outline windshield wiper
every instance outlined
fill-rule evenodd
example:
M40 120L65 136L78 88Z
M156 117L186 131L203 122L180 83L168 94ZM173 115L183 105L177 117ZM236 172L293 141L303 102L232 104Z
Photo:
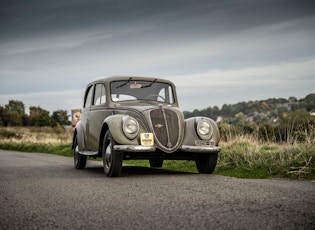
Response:
M126 85L131 81L132 77L131 76L128 80L119 86L115 87L117 88L120 88Z
M154 79L150 84L146 86L142 86L141 88L145 88L150 87L158 80L156 79Z

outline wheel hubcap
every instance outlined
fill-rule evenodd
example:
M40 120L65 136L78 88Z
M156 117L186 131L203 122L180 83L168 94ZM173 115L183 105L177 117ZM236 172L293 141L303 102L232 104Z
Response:
M111 146L112 148L111 142L107 147L105 153L105 162L107 167L109 168L111 167L112 157L112 151Z
M75 147L74 156L75 164L77 164L78 160L78 155L79 149L77 144Z

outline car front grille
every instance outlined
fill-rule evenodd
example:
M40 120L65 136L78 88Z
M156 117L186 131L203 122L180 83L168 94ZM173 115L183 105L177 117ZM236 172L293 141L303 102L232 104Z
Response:
M180 122L180 118L179 118L177 113L174 111L167 109L162 108L160 109L155 109L150 111L150 116L153 132L154 132L156 145L161 148L161 150L168 152L170 152L174 151L179 144L181 138Z

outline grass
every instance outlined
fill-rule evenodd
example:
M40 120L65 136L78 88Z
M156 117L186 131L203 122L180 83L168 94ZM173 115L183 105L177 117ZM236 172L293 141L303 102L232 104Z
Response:
M259 141L254 135L239 134L230 137L228 141L220 143L222 150L219 155L217 166L213 174L217 174L241 178L287 178L315 180L315 147L314 134L308 136L305 142L300 142L296 141L280 144ZM0 149L31 152L38 152L55 154L72 157L73 155L71 148L72 132L59 127L53 128L22 128L12 127L10 128L0 128ZM165 160L162 168L173 170L189 172L197 172L194 161L185 161ZM148 167L150 163L146 160L129 160L124 163Z
M287 144L289 143L281 144L277 144L268 142L266 143L260 143L240 138L228 143L223 143L222 149L217 166L218 172L224 175L228 174L236 177L253 178L271 178L273 177L307 179L315 179L315 146L312 144L303 143Z

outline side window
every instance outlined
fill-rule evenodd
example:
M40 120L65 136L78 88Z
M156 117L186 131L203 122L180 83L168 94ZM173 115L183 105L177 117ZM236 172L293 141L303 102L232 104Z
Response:
M93 86L90 86L87 90L85 96L84 104L84 108L92 106L91 105L91 101L93 94Z
M94 105L100 105L105 104L106 100L105 93L105 86L102 84L96 84L95 91L94 101Z

